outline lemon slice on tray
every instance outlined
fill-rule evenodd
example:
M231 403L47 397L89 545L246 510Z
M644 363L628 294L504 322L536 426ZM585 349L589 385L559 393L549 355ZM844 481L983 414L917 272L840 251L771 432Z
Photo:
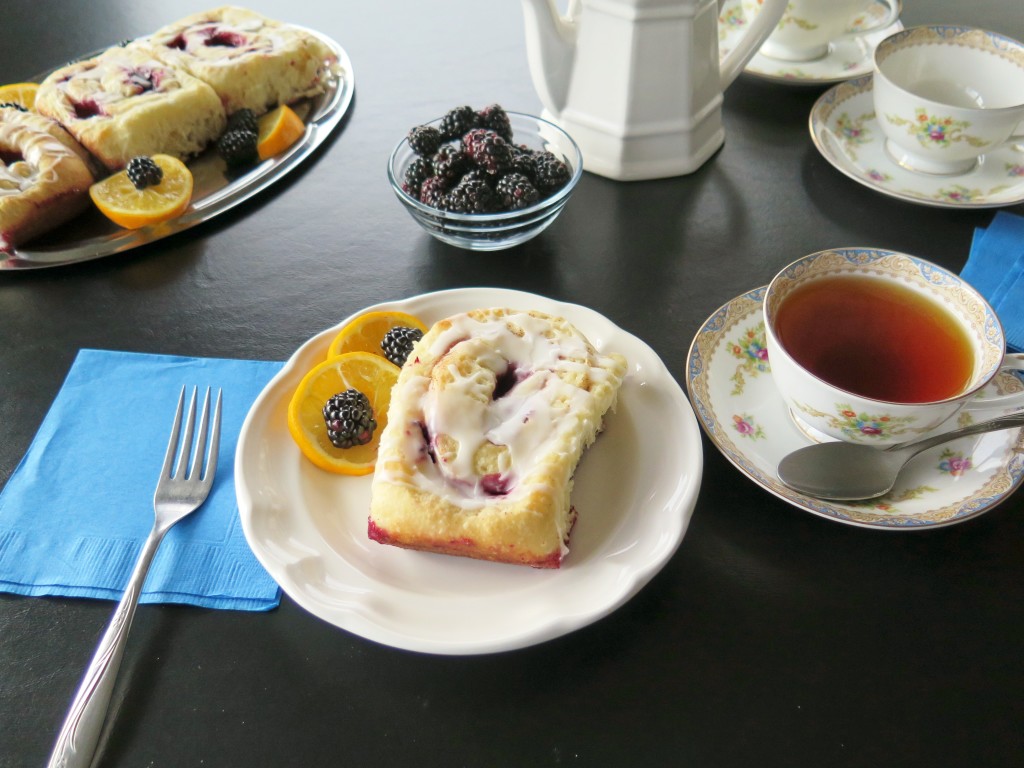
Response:
M13 83L0 86L0 104L7 103L11 103L19 105L23 107L27 110L33 110L38 86L36 83L26 82L21 83Z
M257 143L257 152L260 160L265 160L281 153L296 142L304 134L306 126L300 117L288 105L282 105L259 118L258 122Z
M90 186L90 196L97 207L102 213L117 224L127 229L135 229L159 223L180 216L187 208L191 199L193 188L193 176L185 164L173 156L157 154L151 157L163 173L160 182L138 190L124 169Z

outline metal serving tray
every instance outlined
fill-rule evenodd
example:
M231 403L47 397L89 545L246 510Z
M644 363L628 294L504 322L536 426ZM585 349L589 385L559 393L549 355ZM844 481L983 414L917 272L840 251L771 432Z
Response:
M303 162L336 128L349 108L354 90L353 70L347 54L337 42L317 32L306 29L326 43L338 56L338 70L324 94L293 106L307 125L304 136L283 153L241 171L228 171L222 160L211 149L188 163L194 177L193 199L189 209L181 216L161 224L134 230L126 230L118 227L92 208L61 227L9 252L0 251L0 270L26 270L60 266L82 262L130 250L164 238L203 223L236 206L280 180ZM40 82L48 73L44 73L37 78Z

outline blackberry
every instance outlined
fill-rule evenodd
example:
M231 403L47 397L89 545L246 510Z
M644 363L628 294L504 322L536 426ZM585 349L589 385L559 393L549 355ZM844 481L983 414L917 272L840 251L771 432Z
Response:
M455 144L444 144L433 157L432 161L435 175L444 178L449 185L457 181L469 167L469 157Z
M508 172L512 164L512 154L510 145L499 135L492 130L478 128L470 131L462 137L462 145L464 153L479 167L493 176L501 176Z
M493 104L479 111L477 117L477 122L480 127L492 130L502 137L505 141L511 143L513 138L513 132L509 118L505 110L498 104Z
M410 146L415 153L424 157L428 157L436 153L440 147L442 142L440 132L435 128L431 126L417 126L410 130L408 137L408 141Z
M147 187L159 184L163 176L163 171L152 158L145 156L138 156L130 159L126 167L127 176L137 190L141 190Z
M433 167L431 161L426 158L416 158L407 169L405 173L402 188L406 193L414 197L418 197L420 193L420 189L423 181L433 175Z
M537 170L535 159L538 153L531 149L525 145L512 145L512 161L511 172L519 173L524 175L532 181L535 181Z
M399 367L403 366L413 348L415 342L423 337L423 332L419 329L402 326L397 326L387 332L381 342L381 347L387 359Z
M546 196L562 188L570 180L571 172L566 164L550 152L537 153L534 160L536 168L535 184L540 192Z
M431 176L423 181L420 188L419 198L421 202L429 206L441 209L445 208L444 201L448 189L448 184L444 178L437 176Z
M470 106L462 106L450 110L444 117L439 126L439 130L442 140L446 141L460 138L477 124L477 114Z
M364 394L354 389L349 389L331 397L322 409L329 439L335 447L343 449L369 443L377 426L369 400Z
M226 131L243 130L258 134L258 121L253 111L248 108L241 108L235 112L228 118Z
M486 172L478 168L471 168L470 170L463 174L459 182L460 183L471 181L483 181L490 185L493 183L493 177L489 176Z
M469 214L494 212L498 206L498 198L494 190L485 182L481 180L470 180L461 182L447 194L447 207L451 212Z
M507 210L519 210L530 206L537 202L540 196L538 191L529 178L523 174L513 172L502 177L497 183L495 190L502 207Z
M225 161L229 167L245 165L254 161L257 157L257 133L242 129L236 129L224 133L218 140L216 144L216 150Z
M20 104L15 102L4 102L0 104L0 108L10 108L15 109L22 112L28 112L27 108Z

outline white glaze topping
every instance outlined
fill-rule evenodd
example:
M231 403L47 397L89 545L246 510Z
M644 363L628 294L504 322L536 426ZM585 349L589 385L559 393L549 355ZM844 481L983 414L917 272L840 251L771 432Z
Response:
M601 416L589 405L593 396L585 385L607 381L613 375L584 337L576 333L553 333L550 319L517 312L501 317L475 318L467 314L452 318L451 327L436 336L428 349L419 344L412 354L434 362L433 372L407 378L403 393L394 395L415 404L423 429L404 429L399 449L415 472L410 476L378 468L387 482L403 483L441 494L463 509L477 509L494 502L496 495L510 500L537 489L548 490L542 464L556 454L578 455L582 448L578 441L589 439L600 426L589 419Z
M0 121L0 150L6 150L18 155L18 159L8 164L0 161L0 197L23 194L39 184L55 184L58 180L56 160L73 155L72 151L53 138L40 127L43 118L33 117L37 124L27 125Z

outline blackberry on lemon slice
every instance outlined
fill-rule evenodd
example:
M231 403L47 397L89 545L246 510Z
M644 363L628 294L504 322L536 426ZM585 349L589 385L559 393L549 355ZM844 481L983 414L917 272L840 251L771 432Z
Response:
M308 372L297 387L289 404L287 418L290 434L305 457L323 470L344 475L364 475L373 472L376 460L380 437L386 424L392 389L397 380L400 369L381 355L359 351L328 358Z
M424 334L428 328L416 317L404 312L387 310L368 312L358 316L342 328L331 342L328 352L328 358L354 351L361 351L383 356L400 366L405 362L402 353L407 354L416 339L411 337ZM390 333L399 328L408 329L397 336L386 341Z
M108 218L125 229L135 229L159 223L180 216L189 206L193 189L193 176L185 164L173 156L158 154L148 158L133 158L125 169L93 184L89 189L90 196L97 208Z

